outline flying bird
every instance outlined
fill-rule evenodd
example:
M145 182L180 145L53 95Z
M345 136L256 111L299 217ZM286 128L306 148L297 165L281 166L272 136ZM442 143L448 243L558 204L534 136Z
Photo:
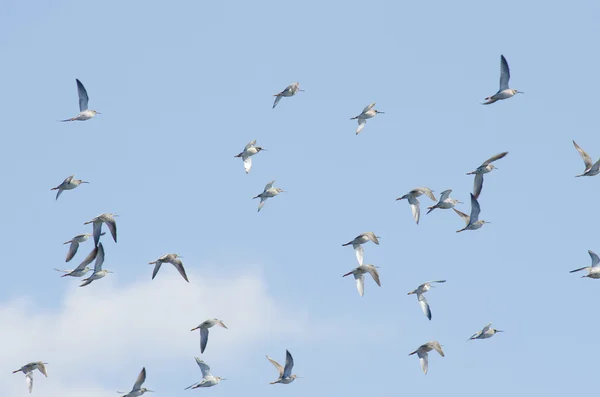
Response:
M407 199L410 205L413 217L417 224L419 223L420 215L420 204L417 198L418 197L424 194L428 196L432 201L437 201L434 195L432 190L426 187L419 187L412 190L408 193L396 199L396 201Z
M88 104L89 98L86 90L82 83L77 79L76 80L79 99L79 103L80 113L76 116L72 118L63 120L60 120L64 122L71 121L84 121L88 120L92 118L97 114L102 114L94 110L88 109Z
M428 209L427 214L428 214L437 208L442 209L448 209L453 208L456 204L460 203L463 204L459 200L453 199L449 197L452 191L453 190L449 189L442 192L439 200L438 203L433 206L428 207Z
M96 246L81 263L77 268L70 270L54 269L64 273L61 277L65 277L69 276L74 277L81 277L88 273L91 269L88 266L96 257L100 248Z
M201 338L200 342L201 348L201 354L203 354L206 348L208 339L209 332L209 328L213 327L214 325L218 325L228 330L228 328L221 320L215 318L209 319L203 322L198 326L190 330L193 331L199 329Z
M102 224L105 223L109 229L115 243L117 242L117 229L116 222L114 218L118 216L117 214L108 213L104 213L83 224L93 224L93 230L94 242L97 247L101 234Z
M385 112L379 111L373 108L377 103L374 102L367 106L366 106L360 114L350 119L351 120L357 120L358 124L356 131L356 136L362 131L365 126L367 119L375 117L378 114L385 114Z
M436 351L443 357L445 356L441 346L438 341L433 340L422 345L416 350L409 354L410 355L417 354L419 358L422 370L426 375L428 371L428 353L432 350Z
M506 156L509 152L503 152L493 156L484 162L474 171L467 173L467 175L475 175L474 184L473 194L477 200L482 190L483 182L483 175L490 172L494 169L498 169L492 163L497 160L501 159Z
M291 373L294 365L294 361L290 352L286 349L286 358L285 367L283 367L276 361L267 355L266 357L275 367L279 373L279 378L269 384L281 383L282 384L288 384L292 382L297 378L300 378L296 375Z
M87 234L81 234L74 237L70 240L64 243L63 244L63 245L70 244L69 250L66 257L65 262L69 262L76 254L78 250L79 246L79 244L85 242L93 235L85 233ZM102 236L106 233L101 233Z
M250 172L252 165L252 161L251 156L252 156L266 149L259 146L255 146L257 141L253 140L246 145L243 151L237 155L233 157L238 158L242 158L246 174Z
M573 142L574 146L579 153L583 160L585 165L584 173L575 176L577 177L586 176L594 176L600 173L600 159L595 163L593 163L591 158L574 140Z
M476 230L480 228L487 223L491 223L484 220L479 220L480 206L477 200L472 193L470 194L471 198L471 212L470 216L457 210L454 207L453 210L466 222L466 226L462 229L456 231L457 233L466 230Z
M423 312L430 321L432 317L430 307L424 295L427 292L433 287L434 287L433 283L445 283L447 280L439 280L437 281L431 281L421 284L418 288L407 294L407 295L416 294L419 303Z
M145 382L146 378L146 370L144 366L137 378L131 391L127 394L122 397L137 397L141 396L146 392L152 392L154 391L144 388L141 387L144 382ZM120 393L125 393L123 392L117 392Z
M100 279L104 277L109 273L114 273L108 270L103 270L102 267L104 260L105 255L104 250L102 243L99 243L98 247L97 245L98 251L95 260L94 272L91 276L83 280L82 284L79 286L82 287L88 285L92 282L96 280Z
M296 82L289 85L282 91L273 95L276 97L272 108L274 109L277 105L282 97L290 97L295 95L299 91L303 92L305 91L299 88L299 84L300 83Z
M582 276L582 278L589 277L587 278L598 279L600 278L600 269L599 262L600 264L600 259L597 254L590 250L587 250L591 258L592 262L591 266L581 268L570 271L570 273L577 272L583 270L587 270L589 274Z
M487 105L495 102L499 100L502 100L510 98L519 93L523 94L524 93L515 89L510 89L509 86L510 72L508 64L504 56L501 54L501 69L499 89L497 93L492 96L485 98L485 102L481 104Z
M261 200L258 207L258 212L261 212L260 211L264 205L265 201L269 198L277 196L280 192L285 192L282 188L273 187L275 180L273 180L266 185L263 192L253 198L253 199L260 198Z
M488 323L481 331L479 331L470 337L467 341L477 339L485 339L490 338L499 332L504 332L504 331L491 328L492 323Z
M210 368L204 361L197 357L195 359L202 372L203 378L201 381L197 382L192 385L188 386L185 390L189 389L193 389L201 387L211 387L216 385L222 380L227 380L224 378L218 377L214 377L210 372Z
M379 275L377 270L377 266L372 265L368 264L366 265L361 265L356 268L350 272L343 275L343 277L353 274L356 281L357 289L361 298L364 294L364 274L369 273L378 286L381 286Z
M360 266L363 264L363 257L364 251L362 245L363 244L369 241L371 241L378 245L380 244L378 238L382 238L377 236L372 232L366 232L359 235L351 241L341 245L344 246L352 245L355 251L356 257Z
M177 254L167 254L162 256L158 259L148 263L155 265L154 270L152 275L152 279L154 279L161 267L162 263L169 263L173 265L178 271L185 281L189 283L189 281L184 268L182 261L178 258L183 258Z
M61 184L56 187L52 188L51 191L56 190L58 190L55 200L57 200L61 194L64 190L70 190L74 189L83 183L89 183L89 182L78 179L74 179L75 174L73 174L65 179Z
M39 362L32 362L25 365L19 369L13 371L13 373L22 372L25 374L27 385L30 394L32 392L33 384L33 370L37 369L47 378L47 374L45 366L49 363Z

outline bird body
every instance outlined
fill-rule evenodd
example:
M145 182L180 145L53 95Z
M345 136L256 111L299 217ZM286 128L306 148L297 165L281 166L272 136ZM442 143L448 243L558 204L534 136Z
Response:
M178 258L183 258L177 254L167 254L162 256L158 259L148 263L155 265L154 270L152 275L152 279L154 279L161 267L162 263L169 263L173 265L178 271L185 281L189 283L189 281L184 268L182 261Z
M494 169L498 169L492 163L497 160L501 159L506 156L509 152L503 152L493 156L485 161L474 171L467 173L467 175L475 175L474 184L473 194L477 200L481 194L483 183L483 175L490 172Z
M350 120L357 120L358 124L356 131L356 136L362 131L366 124L366 120L375 117L378 113L385 114L385 112L379 111L374 108L377 102L374 102L367 106L366 106L360 114L356 116L351 118Z
M201 342L201 353L203 354L207 345L208 338L209 332L209 328L213 327L214 325L218 325L226 329L229 329L221 320L214 318L203 321L199 326L197 326L190 331L200 330Z
M499 332L504 332L504 331L491 328L492 323L488 323L484 328L473 335L469 338L469 340L480 339L485 339L490 338Z
M428 207L428 211L427 214L428 214L437 208L442 209L447 209L454 208L456 204L461 203L459 200L453 199L449 197L452 191L453 190L449 189L442 192L439 200L438 203L433 206Z
M441 346L438 341L431 341L422 345L416 350L409 354L410 355L417 354L419 358L422 370L426 375L428 371L428 352L435 350L443 357L445 356Z
M192 385L188 386L185 390L189 389L193 389L203 387L211 387L217 385L222 380L227 380L224 378L218 377L214 377L210 372L210 368L204 361L197 357L195 357L196 362L200 368L203 375L203 379L201 381L197 382Z
M422 309L422 310L428 319L431 320L431 316L432 318L430 307L424 295L427 292L433 287L432 283L443 283L447 280L439 280L435 281L430 281L422 284L416 289L408 293L408 295L415 294L417 295L417 298Z
M144 366L137 378L131 391L122 397L137 397L141 396L145 393L148 392L152 392L154 391L141 387L144 382L145 382L146 378L146 371ZM118 392L121 393L123 392Z
M238 158L242 158L246 174L250 172L252 165L252 161L251 156L256 154L265 149L259 146L255 146L257 141L253 140L246 145L243 151L237 155L233 157Z
M289 97L294 96L298 91L303 92L305 91L299 88L299 84L300 83L296 82L289 85L282 91L273 95L276 97L272 108L274 109L277 105L282 97Z
M85 121L93 118L97 114L101 114L95 110L88 109L88 105L89 99L87 91L81 82L76 78L77 87L78 91L80 112L77 116L69 119L60 120L64 122L71 121Z
M344 246L352 245L355 251L356 257L360 266L363 264L364 251L362 245L363 244L369 241L371 241L378 245L379 245L378 235L377 237L374 232L364 232L359 235L351 241L341 245Z
M574 270L570 271L570 273L574 273L583 270L587 270L588 274L581 277L584 278L586 277L594 279L600 279L600 259L596 253L590 250L588 250L592 262L591 266L579 268Z
M476 198L471 193L471 216L467 215L453 208L454 211L465 221L466 225L464 228L456 231L458 233L467 230L476 230L480 228L487 223L491 223L484 220L479 220L480 206Z
M253 199L260 198L261 200L258 207L258 212L261 212L260 211L264 205L265 201L269 198L271 198L276 196L280 193L285 191L281 188L273 187L275 180L273 180L266 185L262 193L254 197L253 198Z
M417 224L419 223L420 215L420 203L417 198L424 194L428 196L432 201L437 201L434 195L432 190L426 187L419 187L412 190L408 193L396 199L396 201L407 199L411 207L412 214L414 219Z
M510 70L507 62L504 56L501 54L501 69L499 89L497 93L489 97L485 98L485 102L482 104L487 105L493 103L499 100L507 99L512 97L518 93L524 93L514 89L510 89L508 85L510 77Z
M291 373L294 365L294 361L290 352L286 349L286 358L285 367L283 367L276 361L267 355L266 358L275 366L278 371L279 375L278 379L269 384L278 384L276 383L287 384L292 383L298 376Z
M118 215L110 213L104 213L83 224L93 224L93 230L94 242L97 247L100 237L103 233L101 231L103 222L107 225L115 243L117 242L117 228L115 219Z
M361 298L364 294L364 274L369 273L378 286L381 286L380 279L376 266L369 264L365 265L361 265L356 268L350 272L343 275L343 277L353 274L357 284L357 289Z
M89 183L89 182L78 179L74 179L75 174L73 174L65 179L61 184L51 189L51 191L56 190L58 190L55 200L57 200L61 194L64 190L70 190L74 189L83 183Z

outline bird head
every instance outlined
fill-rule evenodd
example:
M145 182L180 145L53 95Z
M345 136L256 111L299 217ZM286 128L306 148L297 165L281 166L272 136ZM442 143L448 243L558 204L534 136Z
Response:
M515 95L519 93L520 94L524 94L524 92L519 91L515 89L510 90L512 91L513 95Z
M254 147L256 148L257 152L264 151L262 150L266 151L267 150L259 146Z
M153 392L152 390L144 388L141 388L141 390L142 394L146 392Z

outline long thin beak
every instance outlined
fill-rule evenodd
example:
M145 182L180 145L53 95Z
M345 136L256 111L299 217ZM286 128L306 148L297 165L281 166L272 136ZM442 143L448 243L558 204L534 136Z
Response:
M306 91L302 89L298 89L300 90L299 91L304 92Z
M517 92L517 93L524 94L524 92L518 91Z
M456 203L464 204L464 202L460 201L459 201Z
M154 392L154 391L147 389L146 388L146 392Z
M88 183L88 184L91 182L85 181L81 181L81 183Z
M101 113L96 111L96 114L103 114Z
M505 332L502 330L496 330L496 332Z

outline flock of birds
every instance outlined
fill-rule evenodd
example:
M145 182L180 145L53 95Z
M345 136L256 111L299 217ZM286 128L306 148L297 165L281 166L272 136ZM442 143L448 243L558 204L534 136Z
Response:
M462 202L449 197L453 190L449 189L442 192L438 201L431 189L426 187L415 188L396 200L400 201L406 199L410 206L414 220L418 225L420 218L420 203L418 198L424 195L436 203L428 208L427 215L436 209L452 209L465 221L465 226L455 232L480 229L488 221L479 219L481 209L478 200L483 188L484 175L496 169L494 162L504 158L509 152L502 152L489 158L468 175L474 175L473 191L470 195L471 210L469 216L454 207ZM100 239L105 233L101 231L104 223L116 244L117 234L116 214L104 213L84 223L93 225L92 233L79 234L63 244L69 244L66 262L72 261L78 251L79 245L93 236L94 248L76 268L68 270L54 269L63 273L62 277L82 277L92 270L92 275L82 280L81 288L113 272L102 268L105 256L105 251ZM381 284L377 266L364 263L364 244L370 241L379 246L379 238L374 232L365 232L341 246L353 246L359 266L342 276L354 275L359 296L364 296L364 276L368 273L379 287ZM484 105L510 98L522 92L509 88L510 70L505 57L501 55L500 87L497 93L485 99ZM265 356L277 369L279 377L271 383L289 384L299 377L291 372L295 361L287 349L284 367L269 356ZM82 83L76 78L80 111L78 115L63 122L88 120L101 113L88 108L88 94ZM162 265L168 263L173 265L185 281L189 282L180 254L169 253L149 263L154 266L152 280L156 277ZM224 378L212 375L209 365L198 357L194 357L202 373L202 379L186 388L191 389L216 386ZM444 357L442 346L438 341L434 340L423 344L408 355L418 355L423 373L428 374L428 353L434 350ZM407 295L415 294L423 312L428 319L432 319L431 309L424 295L436 284L445 283L447 280L426 281ZM222 320L212 318L201 323L190 331L200 330L200 353L204 354L208 341L209 329L216 325L228 329ZM250 172L252 165L252 157L265 149L256 145L257 140L253 140L247 144L241 152L233 157L242 159L246 175ZM30 394L33 386L33 372L37 370L47 377L46 365L49 363L38 361L29 363L14 371L24 373ZM600 173L600 159L595 164L587 153L573 140L574 146L583 159L585 166L584 172L576 177L594 176ZM365 128L366 120L385 113L375 109L375 103L371 103L358 115L350 119L358 122L357 135ZM274 197L285 190L273 186L276 181L270 181L261 192L252 199L260 198L258 212L262 209L267 199ZM585 270L589 273L583 277L600 279L600 258L594 252L588 251L592 261L591 266L574 269L571 273ZM152 391L142 386L146 379L146 370L144 366L139 374L131 390L123 397L137 397ZM77 179L73 174L51 190L57 190L56 201L64 190L71 190L89 182ZM302 91L298 82L288 85L283 91L275 94L274 109L283 97L291 97ZM491 327L491 322L467 340L487 339L502 331ZM88 266L94 261L93 270Z

